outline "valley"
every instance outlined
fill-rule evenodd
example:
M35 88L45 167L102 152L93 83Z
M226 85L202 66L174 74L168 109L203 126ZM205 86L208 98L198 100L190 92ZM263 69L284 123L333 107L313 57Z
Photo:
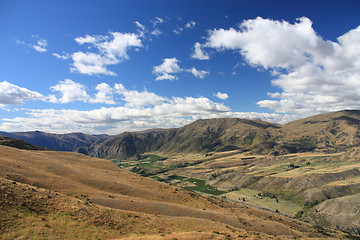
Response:
M252 207L209 196L203 196L187 189L140 176L120 168L110 161L89 157L82 154L67 152L24 150L6 146L0 146L0 239L28 238L33 239L45 239L49 237L93 239L147 239L264 239L286 239L294 237L303 237L309 239L318 239L326 236L338 239L347 237L344 233L328 229L314 229L312 225L274 213L257 209Z
M359 148L355 148L347 152L335 153L299 153L280 156L258 155L251 155L235 151L209 154L171 155L166 158L158 157L158 160L149 161L145 159L128 161L116 161L118 166L148 177L164 182L208 195L213 195L220 199L226 199L249 206L265 209L288 216L301 219L315 224L319 223L318 217L324 215L321 211L315 211L318 205L336 199L341 202L342 197L351 196L360 192L360 181L359 177L360 159L349 160L350 156L358 155ZM335 223L338 216L326 213L326 226L336 228L358 234L359 226L359 215L343 220L342 224ZM355 212L359 205L355 204L349 207Z
M53 216L55 222L62 221L72 224L74 219L85 218L84 228L91 237L94 232L101 232L103 238L113 238L117 234L122 237L161 239L175 238L186 239L235 239L239 238L258 239L287 239L293 236L307 239L328 237L338 239L360 235L359 195L360 191L360 111L342 111L318 115L281 125L256 120L234 119L216 119L200 120L180 128L170 129L154 129L138 132L127 132L113 136L72 134L60 135L58 142L54 134L36 133L42 140L49 139L51 144L60 143L59 147L76 142L77 147L70 150L81 153L53 151L45 144L40 147L31 145L38 140L32 131L29 143L4 136L0 141L0 168L0 177L3 182L2 194L6 196L2 207L5 212L12 209L19 214L13 216L24 225L29 224L15 217L29 214L33 217L33 207L16 202L8 207L6 203L8 196L16 195L20 200L26 196L38 198L38 193L28 195L24 189L35 188L61 197L51 213L46 212L40 203L37 216ZM111 218L125 224L98 222L91 217L105 212ZM13 226L3 218L3 239L12 239ZM72 204L80 204L82 210L71 215ZM50 233L39 220L41 226L38 234ZM136 215L136 220L129 220L126 214ZM63 230L56 228L55 233L61 236ZM64 213L67 217L59 216L58 212ZM23 133L8 133L16 136Z

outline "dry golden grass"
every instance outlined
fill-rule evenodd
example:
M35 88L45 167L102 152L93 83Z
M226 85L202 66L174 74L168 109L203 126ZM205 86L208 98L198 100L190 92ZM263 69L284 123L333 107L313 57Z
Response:
M50 236L56 236L62 238L105 239L123 237L143 237L149 235L152 240L154 235L160 239L172 238L199 239L214 235L214 239L225 239L228 235L235 239L246 235L251 239L260 237L270 239L280 236L285 238L296 237L320 237L324 235L315 231L311 225L271 213L216 199L204 197L181 188L161 183L149 178L144 178L119 168L110 161L98 159L75 153L47 151L29 151L0 146L0 176L3 180L1 210L4 217L8 212L13 212L11 223L5 218L1 218L1 235L3 239L20 238L46 239ZM332 233L334 238L340 237L341 233Z

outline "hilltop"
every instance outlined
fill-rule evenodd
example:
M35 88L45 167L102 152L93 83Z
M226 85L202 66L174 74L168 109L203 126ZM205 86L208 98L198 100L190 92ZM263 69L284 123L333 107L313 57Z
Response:
M330 152L339 152L358 145L360 142L360 136L358 133L360 124L360 111L353 111L348 110L332 113L322 114L295 121L282 125L269 123L259 120L250 120L233 118L221 119L209 119L199 120L180 128L138 132L127 132L112 137L101 143L92 145L88 150L88 154L97 157L110 159L117 158L129 158L147 152L160 152L166 155L177 153L195 153L222 152L234 150L256 154L261 154L282 155L292 153L315 151Z

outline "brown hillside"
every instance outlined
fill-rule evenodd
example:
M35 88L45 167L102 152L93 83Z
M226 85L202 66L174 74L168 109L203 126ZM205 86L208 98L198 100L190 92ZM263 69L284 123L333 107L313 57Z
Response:
M313 141L317 148L327 150L344 150L355 146L359 146L360 140L359 130L360 124L360 111L345 110L343 111L322 114L291 122L282 127L284 133L282 138L285 140L307 138Z
M343 111L317 115L299 120L283 125L272 124L259 120L251 120L232 118L199 120L180 128L138 132L128 132L113 137L102 143L93 146L88 152L91 156L110 159L123 159L131 157L147 152L159 152L165 155L176 153L197 153L220 152L234 150L258 154L285 155L283 154L315 151L336 152L343 151L349 148L359 145L360 141L359 129L360 123L360 111L348 111Z
M164 184L148 178L144 178L121 169L109 161L93 158L81 154L58 152L21 150L0 145L0 175L2 179L1 195L1 207L2 215L15 211L11 216L11 221L1 218L1 229L2 239L8 239L15 238L15 231L22 229L38 228L39 232L31 232L37 236L29 236L30 232L23 231L19 234L29 238L38 238L48 228L48 234L54 234L64 238L75 238L64 234L76 234L83 226L89 235L89 228L96 228L99 234L105 234L106 238L113 238L116 230L118 237L131 235L142 236L149 234L172 234L168 236L184 236L193 232L198 232L197 237L187 239L199 239L202 235L221 239L227 235L234 239L244 237L255 240L254 233L267 239L297 237L324 237L323 233L315 230L310 225L274 214L211 198L207 198L181 188ZM61 221L60 226L70 225L67 230L56 228ZM82 224L70 226L75 222L81 219ZM103 221L103 213L107 216L108 221ZM336 238L341 236L334 232L332 236ZM9 179L14 183L3 179Z
M258 120L249 120L232 118L226 119L215 119L199 120L193 123L180 128L154 131L124 133L113 137L104 142L93 147L89 152L90 155L97 157L110 159L117 158L128 158L146 152L160 151L166 154L177 153L193 153L191 152L204 153L214 151L227 151L237 149L243 151L247 151L251 150L259 152L268 152L272 148L273 141L278 135L279 125L273 124Z

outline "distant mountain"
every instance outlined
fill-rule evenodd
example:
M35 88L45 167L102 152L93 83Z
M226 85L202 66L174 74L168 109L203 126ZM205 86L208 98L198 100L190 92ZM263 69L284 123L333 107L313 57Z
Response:
M281 155L290 153L305 152L316 150L325 151L340 151L360 144L360 111L345 110L337 112L322 114L291 122L284 125L273 124L259 120L251 120L232 118L213 119L199 120L180 128L170 129L159 129L140 132L127 132L114 136L99 144L95 144L88 149L88 153L93 156L103 158L129 158L145 152L159 151L166 154L171 153L198 153L217 152L233 150L250 151L255 154L264 154Z
M200 120L180 128L172 129L159 129L155 131L135 132L126 132L108 139L104 142L94 146L89 152L90 155L102 158L124 158L134 156L145 152L158 151L166 153L181 153L200 152L225 151L239 149L246 151L253 149L261 150L259 145L277 136L280 125L273 124L258 120L250 120L231 118L224 118L220 119L214 119Z
M83 153L87 153L87 148L94 144L97 144L104 141L110 137L109 135L91 135L80 133L56 134L37 131L32 131L30 132L15 132L11 133L5 132L0 132L0 135L8 137L15 139L19 139L27 142L33 145L44 147L55 150L62 151L71 151Z
M38 147L30 144L22 140L14 139L3 136L0 136L0 145L2 145L16 148L20 149L31 150L47 150L46 148L42 147Z
M346 110L342 111L317 115L291 122L283 126L283 138L286 142L296 138L299 139L310 138L316 146L316 148L328 150L338 150L345 149L350 147L359 146L360 142L360 111L356 110Z
M115 136L103 135L91 135L80 133L56 134L42 132L38 131L9 133L0 131L0 135L22 140L34 145L56 150L78 152L101 158L130 158L146 152L160 152L165 154L178 153L204 153L236 150L258 154L284 155L289 153L306 152L317 150L328 152L338 152L360 144L360 111L346 110L313 116L295 121L282 125L269 123L259 120L251 120L232 118L206 119L196 121L183 127L170 129L153 129L137 132L126 132Z

